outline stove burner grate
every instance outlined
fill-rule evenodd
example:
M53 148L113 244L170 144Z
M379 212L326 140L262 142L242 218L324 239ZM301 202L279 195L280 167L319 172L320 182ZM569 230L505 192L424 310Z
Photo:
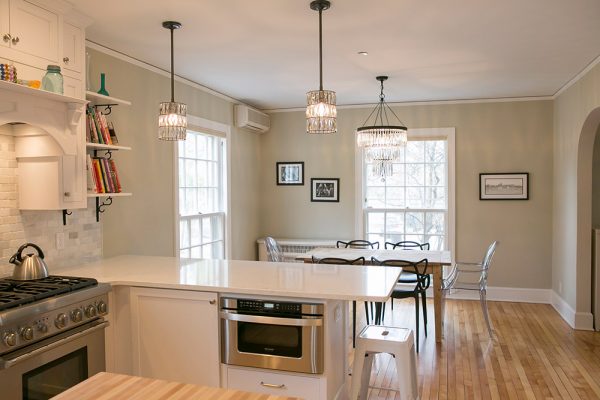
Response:
M64 277L62 276L49 276L49 277L31 281L20 281L8 279L0 279L0 311L30 303L74 291L97 285L97 281L92 278Z

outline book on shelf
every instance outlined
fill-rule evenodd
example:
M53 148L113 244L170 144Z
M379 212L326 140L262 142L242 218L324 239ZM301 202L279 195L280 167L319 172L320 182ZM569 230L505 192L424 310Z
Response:
M87 164L89 165L88 172L88 193L121 193L122 190L116 166L115 161L102 157L92 157L88 154L88 160Z
M88 106L86 113L86 138L89 143L94 143L110 145L117 145L118 141L113 123L107 121L106 116L96 109L96 107Z

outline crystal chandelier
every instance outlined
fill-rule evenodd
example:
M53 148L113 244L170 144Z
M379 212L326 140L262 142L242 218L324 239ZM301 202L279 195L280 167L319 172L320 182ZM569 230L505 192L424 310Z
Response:
M160 103L158 127L158 138L161 140L171 141L178 140L185 140L187 128L186 104L180 103L174 101L174 68L173 35L173 30L181 28L181 23L173 21L166 21L162 23L163 27L170 30L171 34L171 101Z
M402 122L384 100L385 96L383 92L383 82L389 78L386 76L377 76L376 79L381 83L381 90L379 98L379 102L367 118L363 125L356 130L358 146L364 147L366 161L373 164L372 171L373 175L379 176L383 179L393 174L393 162L399 159L401 148L407 145L407 129ZM398 125L391 125L388 118L388 112L396 118L399 123ZM369 124L370 117L374 117L371 124Z
M324 134L335 133L337 130L337 124L336 119L337 115L336 104L336 92L323 89L322 56L322 11L329 9L331 5L329 1L325 0L315 0L310 3L310 8L319 12L319 59L320 81L319 90L316 90L307 92L307 106L306 110L307 128L307 133L312 134Z

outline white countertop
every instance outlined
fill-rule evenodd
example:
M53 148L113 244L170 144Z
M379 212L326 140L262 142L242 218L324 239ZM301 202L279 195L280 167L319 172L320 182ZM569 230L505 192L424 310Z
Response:
M312 299L324 299L372 301L386 301L394 287L402 268L388 267L335 265L295 263L281 263L253 261L196 259L180 259L173 257L136 256L129 255L110 258L76 267L60 268L49 273L72 276L91 277L103 282L120 285L192 290L216 292L290 297Z

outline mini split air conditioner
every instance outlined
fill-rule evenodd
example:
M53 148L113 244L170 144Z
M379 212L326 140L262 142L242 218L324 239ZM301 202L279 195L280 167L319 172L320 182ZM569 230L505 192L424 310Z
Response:
M270 119L268 115L245 105L235 105L235 118L236 126L241 128L245 128L262 133L267 132L270 127Z

